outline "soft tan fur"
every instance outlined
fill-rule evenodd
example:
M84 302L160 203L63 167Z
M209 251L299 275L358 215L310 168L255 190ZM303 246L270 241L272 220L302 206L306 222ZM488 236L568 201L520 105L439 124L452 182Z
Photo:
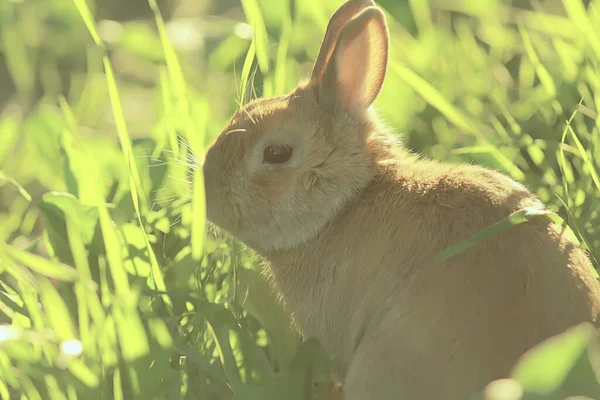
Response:
M305 335L317 337L338 360L337 374L344 383L345 399L467 399L494 379L506 377L520 355L537 343L582 321L596 321L600 305L600 287L587 257L568 233L543 217L512 228L438 265L433 260L438 253L519 209L544 206L525 187L502 174L478 166L446 164L413 156L399 145L370 108L386 77L388 37L384 14L369 1L350 1L332 16L311 80L287 96L256 100L237 112L207 153L204 167L208 218L261 254L271 270L275 283ZM295 149L292 159L282 166L263 163L263 149L269 145L286 145Z

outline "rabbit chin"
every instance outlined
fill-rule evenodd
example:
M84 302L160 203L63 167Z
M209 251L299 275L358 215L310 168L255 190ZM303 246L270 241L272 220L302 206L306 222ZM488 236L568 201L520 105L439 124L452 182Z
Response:
M258 253L263 255L297 248L318 237L319 233L331 222L345 205L356 191L340 191L327 198L327 202L323 200L326 206L317 207L301 206L294 207L290 205L277 210L271 209L270 219L253 215L250 211L235 207L238 213L233 213L228 209L222 206L222 202L216 202L207 201L207 219L213 224Z
M283 227L270 223L268 227L261 224L252 224L247 227L233 227L226 223L220 223L208 216L209 221L225 231L233 237L260 254L265 254L292 249L304 244L317 236L319 232L328 222L328 218L325 216L319 220L314 220L314 223L308 225L305 220L303 225L298 224L296 227Z

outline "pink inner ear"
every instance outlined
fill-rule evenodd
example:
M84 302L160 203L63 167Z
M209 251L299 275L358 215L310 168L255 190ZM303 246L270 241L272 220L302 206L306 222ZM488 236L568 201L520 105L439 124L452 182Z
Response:
M365 90L366 80L367 79L371 53L368 35L356 35L356 36L348 41L347 45L343 47L337 56L336 64L338 69L339 95L343 100L344 106L348 109L361 105L361 97Z
M336 55L337 84L338 95L347 109L368 108L379 90L382 80L382 74L385 70L385 55L379 54L386 46L381 41L382 37L379 26L371 21L362 30L354 32L349 37L345 37Z

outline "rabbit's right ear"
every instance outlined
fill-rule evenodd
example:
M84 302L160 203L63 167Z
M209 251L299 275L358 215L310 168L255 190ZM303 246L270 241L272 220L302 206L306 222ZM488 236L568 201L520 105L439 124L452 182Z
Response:
M338 8L330 18L320 50L313 69L312 76L312 80L316 82L322 79L325 69L332 54L341 31L347 23L367 7L376 6L372 0L349 0Z
M329 25L339 28L339 24L344 23L336 38L333 48L327 51L322 48L313 71L313 83L317 89L319 100L336 107L341 107L350 112L364 112L373 102L382 88L387 70L389 47L389 38L384 13L376 7L369 6L364 8L355 16L351 16L349 21L335 21L335 13ZM328 30L323 45L327 43L334 35ZM356 10L356 4L353 8L348 5L348 9ZM343 6L338 11L352 2L350 1ZM344 15L348 16L351 14L348 10ZM365 1L357 3L365 5Z

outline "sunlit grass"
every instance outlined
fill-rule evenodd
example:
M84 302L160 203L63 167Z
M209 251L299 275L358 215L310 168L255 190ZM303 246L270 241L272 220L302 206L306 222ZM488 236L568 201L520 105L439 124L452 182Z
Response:
M259 272L255 258L233 241L206 235L204 184L199 168L207 145L226 123L231 114L251 98L285 93L309 73L329 16L342 1L232 2L238 13L210 16L196 11L198 32L181 13L168 20L156 0L149 0L141 20L98 20L103 3L90 0L32 0L0 3L0 51L11 85L0 115L0 322L0 398L57 399L211 398L222 399L306 398L318 394L307 381L328 381L333 364L316 341L300 342L275 294ZM446 1L381 1L386 10L391 36L391 68L376 107L411 148L432 157L458 162L474 162L499 170L528 185L548 206L550 211L521 210L438 255L439 262L532 218L548 218L569 226L598 267L600 247L600 119L600 4L587 10L579 1L548 2L548 8L523 9L497 0L477 3ZM584 325L525 357L513 375L527 390L556 394L573 389L573 382L583 382L591 392L599 388L581 355L590 338ZM542 368L549 360L562 366L551 371Z

